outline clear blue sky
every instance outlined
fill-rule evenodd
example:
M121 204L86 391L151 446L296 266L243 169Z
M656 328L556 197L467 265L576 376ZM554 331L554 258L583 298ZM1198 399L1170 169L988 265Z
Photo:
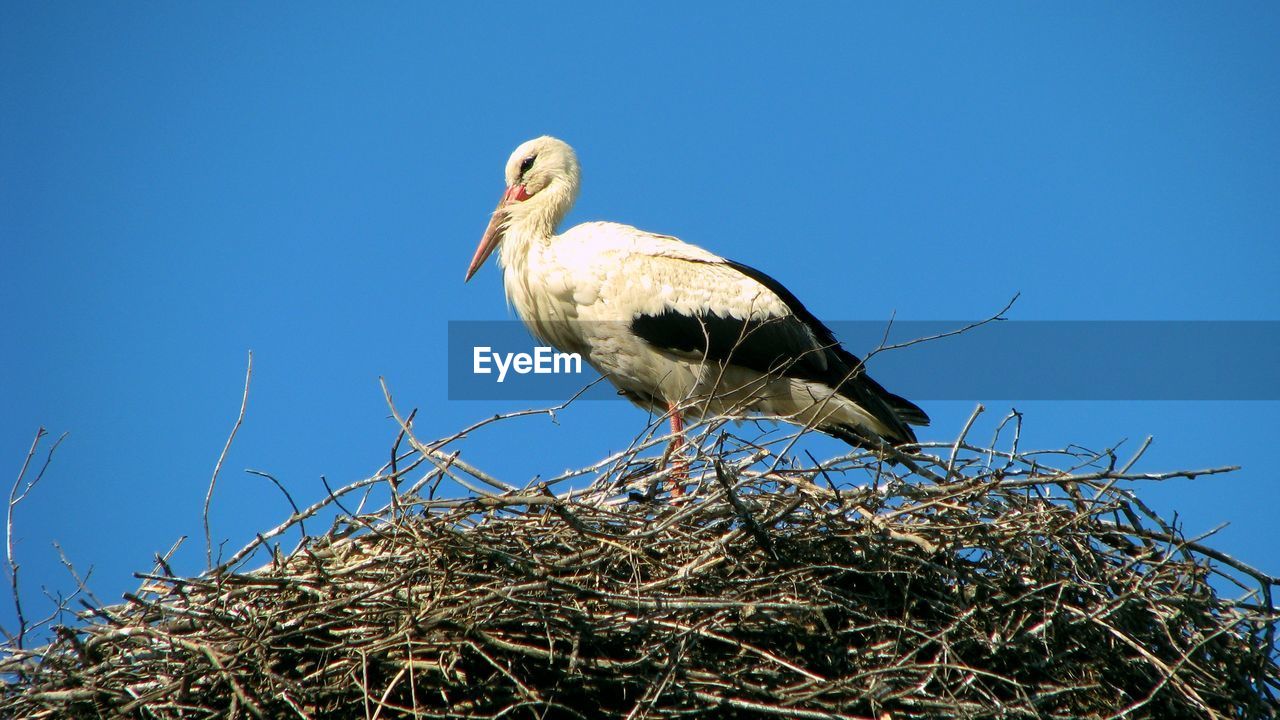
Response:
M50 544L57 539L105 601L138 584L130 575L181 535L193 536L175 564L187 573L203 567L200 510L207 482L239 406L246 350L256 355L247 419L228 458L214 502L213 531L235 548L288 513L277 491L244 467L274 473L301 502L322 498L321 474L339 485L374 472L395 437L376 378L386 376L403 407L419 407L418 434L436 438L512 403L448 402L443 370L446 321L509 317L494 268L464 287L460 278L502 187L502 163L518 142L548 132L575 144L584 165L584 190L570 222L607 218L678 236L765 270L792 287L818 316L835 320L983 318L1020 290L1016 319L1280 319L1280 7L1275 4L807 4L786 12L770 5L508 5L494 11L471 4L6 3L0 6L0 399L0 455L7 489L38 426L70 434L43 483L18 513L15 530L31 615L40 607L40 590L72 587ZM1028 446L1104 445L1156 435L1144 470L1242 463L1240 474L1141 490L1194 534L1230 520L1218 544L1277 574L1276 402L1063 402L993 401L974 434L983 439L1012 403L1026 413ZM575 405L555 425L539 417L489 428L462 445L465 458L515 482L589 463L626 444L647 418L622 402ZM954 437L974 402L925 402L935 421L929 439ZM815 439L815 455L835 455L840 444ZM7 597L0 601L0 624L13 621Z

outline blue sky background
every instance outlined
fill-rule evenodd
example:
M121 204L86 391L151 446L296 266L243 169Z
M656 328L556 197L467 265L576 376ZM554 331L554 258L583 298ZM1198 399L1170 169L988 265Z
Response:
M50 543L57 540L103 600L115 600L180 535L192 536L174 563L184 573L203 567L200 510L208 480L239 406L247 350L256 356L249 410L214 497L213 531L233 550L289 512L278 491L243 468L274 473L302 503L324 497L321 475L340 485L376 471L395 436L376 378L386 376L402 408L419 407L417 434L430 439L517 404L449 401L444 375L446 321L509 317L493 267L464 287L461 276L502 187L502 164L518 142L548 132L575 144L584 165L584 189L570 222L604 218L676 235L765 270L793 288L819 317L841 320L981 318L1021 291L1011 317L1027 320L1280 320L1280 7L1275 4L811 4L785 11L776 6L525 4L485 10L471 4L6 3L0 6L0 376L0 456L7 490L39 425L70 436L14 523L29 615L41 614L40 587L66 592L73 586ZM1231 522L1215 541L1225 550L1276 573L1276 402L1088 402L988 400L974 435L985 440L1011 404L1026 413L1026 446L1105 445L1157 436L1142 470L1242 464L1239 474L1139 489L1154 506L1178 515L1189 535ZM589 463L626 445L647 417L627 404L602 402L487 428L462 445L464 458L514 482ZM935 421L927 439L953 438L974 402L925 402ZM840 453L839 442L814 439L815 455ZM0 600L0 623L11 627L13 611ZM1039 349L1008 347L1034 364Z

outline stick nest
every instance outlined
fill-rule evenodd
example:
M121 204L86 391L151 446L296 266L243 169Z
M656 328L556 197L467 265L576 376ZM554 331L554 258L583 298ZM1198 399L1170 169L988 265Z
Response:
M702 434L683 497L651 492L670 474L638 448L576 473L520 488L505 485L433 445L418 444L378 474L333 493L260 537L224 565L199 577L175 577L163 562L122 605L92 608L41 648L4 648L0 716L34 718L544 718L767 717L800 718L1082 717L1227 718L1277 717L1279 679L1271 578L1182 535L1136 498L1131 483L1219 471L1133 475L1109 453L995 451L952 443L911 454L858 452L824 464L787 461L785 449L744 442L716 431ZM317 512L375 487L401 483L383 510L343 514L330 531L285 554L269 543ZM467 499L432 499L435 485L450 476L476 489ZM259 552L272 552L269 564L250 571L242 567ZM555 492L575 476L584 488Z

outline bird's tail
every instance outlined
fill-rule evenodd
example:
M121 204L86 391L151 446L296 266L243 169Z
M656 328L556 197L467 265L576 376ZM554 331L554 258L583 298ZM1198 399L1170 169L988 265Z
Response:
M837 391L871 416L880 427L862 428L853 428L845 424L827 429L829 433L858 447L873 449L879 444L873 440L868 446L866 432L871 429L882 438L895 446L915 443L918 439L910 425L928 425L930 420L927 414L914 403L890 392L863 372L852 382L844 382Z
M880 387L881 398L897 416L906 425L928 426L931 421L929 416L921 408L905 398L889 392Z

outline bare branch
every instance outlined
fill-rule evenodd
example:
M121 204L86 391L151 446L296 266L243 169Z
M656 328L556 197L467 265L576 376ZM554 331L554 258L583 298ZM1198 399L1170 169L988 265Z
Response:
M922 343L959 335L990 323L1006 320L1005 313L1010 310L1020 296L1020 292L1014 295L1001 310L985 319L971 323L957 329L900 343L886 345L883 341L863 359L863 365L874 356L882 352L901 349ZM886 341L893 322L892 317L887 325L884 336Z
M209 484L203 506L202 518L206 544L206 566L212 568L213 563L212 540L209 517L211 503L217 479L223 464L235 437L244 420L252 373L253 355L249 350L241 403L237 418L217 461Z
M51 446L41 467L34 477L30 479L24 487L23 482L40 442L48 434L44 427L38 429L18 475L11 487L6 508L5 525L5 546L12 601L14 605L18 627L16 634L9 634L16 647L21 648L26 634L29 629L21 601L19 585L19 574L20 566L16 557L14 538L14 518L17 507L29 494L44 476L51 462L55 452L67 435L63 433Z

